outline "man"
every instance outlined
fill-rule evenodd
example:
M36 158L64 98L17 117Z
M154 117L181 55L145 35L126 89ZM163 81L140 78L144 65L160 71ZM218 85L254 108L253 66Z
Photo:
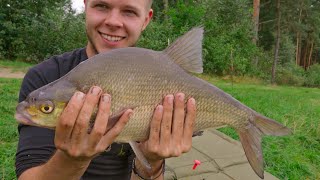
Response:
M130 109L125 112L115 126L105 135L112 98L109 94L104 94L100 87L93 86L87 94L76 92L61 115L55 131L31 126L19 125L19 131L20 135L18 148L16 156L16 172L19 179L43 179L47 180L54 179L130 179L163 179L164 159L170 157L178 156L190 150L192 141L193 126L195 118L195 101L192 97L187 102L186 112L184 108L184 93L168 94L164 99L163 104L156 107L151 121L149 139L140 143L139 147L152 167L152 171L147 170L138 159L134 159L134 154L128 144L111 144L124 127L134 112ZM28 94L34 90L59 78L64 75L81 62L99 53L108 51L115 48L134 46L143 30L147 27L152 17L151 0L85 0L86 26L88 41L86 48L78 49L59 56L55 56L29 70L24 79L20 93L19 101L24 100ZM98 105L98 112L93 129L89 135L86 131L93 109Z

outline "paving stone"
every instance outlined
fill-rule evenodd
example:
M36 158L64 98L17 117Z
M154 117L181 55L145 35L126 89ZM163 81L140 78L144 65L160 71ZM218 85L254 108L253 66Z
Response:
M193 140L193 147L197 149L199 151L213 158L225 158L240 157L245 154L241 150L242 147L240 147L236 145L225 140L219 136L209 131L205 131L201 137L197 137L197 138Z
M188 166L192 167L194 163L194 160L200 160L202 163L207 162L210 160L205 156L204 155L193 148L189 151L190 152L184 154L179 157L175 157L167 159L166 160L166 164L172 168L174 169L175 168L183 166Z
M232 180L231 178L226 175L222 173L204 173L206 174L195 175L197 176L192 176L181 178L178 179L180 180Z
M165 180L172 180L176 179L181 180L212 180L256 180L260 179L254 172L248 162L240 142L236 141L225 135L215 130L210 130L204 132L203 136L199 137L195 137L193 140L193 147L190 152L183 155L177 158L171 158L166 161L166 165ZM196 159L200 160L202 163L196 170L192 170L193 162ZM265 180L278 180L277 178L266 172L265 173Z
M251 167L249 163L244 163L246 164L242 164L229 167L224 169L224 173L228 174L228 175L234 179L241 180L257 180L261 179L261 178L257 176ZM277 178L266 172L265 173L265 180L277 180Z
M237 155L232 157L233 156L222 158L214 158L215 161L222 170L223 168L237 164L241 164L248 163L248 161L245 155L242 155L240 156Z
M219 173L219 171L215 165L210 162L203 162L194 170L192 170L193 165L183 166L175 168L171 168L169 164L168 167L169 169L170 167L171 171L174 171L175 176L179 179L182 177L186 177L198 175L208 173Z

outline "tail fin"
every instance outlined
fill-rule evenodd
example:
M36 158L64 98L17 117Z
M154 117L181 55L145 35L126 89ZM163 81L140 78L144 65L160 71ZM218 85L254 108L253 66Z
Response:
M281 136L291 134L291 133L290 129L289 129L283 125L273 120L258 114L255 114L255 118L253 122L249 122L251 123L243 130L238 129L239 136L246 155L249 162L251 166L258 176L263 179L264 177L263 160L263 156L261 146L261 139L263 135L268 135Z

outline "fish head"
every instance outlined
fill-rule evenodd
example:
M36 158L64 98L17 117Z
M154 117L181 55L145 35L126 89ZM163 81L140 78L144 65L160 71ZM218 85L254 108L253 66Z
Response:
M16 110L15 117L18 122L27 125L36 126L50 128L50 129L54 129L56 127L57 121L61 113L65 107L67 103L67 102L62 101L58 101L55 99L48 96L44 96L43 94L44 92L41 93L33 92L26 98L26 100L21 102L17 105Z

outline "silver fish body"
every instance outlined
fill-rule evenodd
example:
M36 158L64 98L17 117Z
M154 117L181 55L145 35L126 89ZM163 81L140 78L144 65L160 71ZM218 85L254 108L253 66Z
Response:
M195 132L200 130L227 125L236 129L239 135L250 164L259 176L263 178L263 165L261 145L261 135L285 135L290 133L290 130L278 123L261 115L238 101L213 85L194 76L190 72L202 73L202 48L201 48L203 28L195 28L179 39L173 44L165 50L160 52L142 48L134 48L136 47L116 49L106 53L99 54L83 62L63 77L31 93L29 98L56 100L59 101L68 102L75 91L87 92L92 85L99 86L112 97L112 116L116 118L124 109L133 108L134 112L125 128L117 138L116 141L121 142L140 141L147 140L149 133L149 126L155 107L162 102L164 96L168 94L174 94L180 92L185 93L187 99L191 97L195 98L197 110L196 115ZM17 114L21 114L26 105L17 106Z

